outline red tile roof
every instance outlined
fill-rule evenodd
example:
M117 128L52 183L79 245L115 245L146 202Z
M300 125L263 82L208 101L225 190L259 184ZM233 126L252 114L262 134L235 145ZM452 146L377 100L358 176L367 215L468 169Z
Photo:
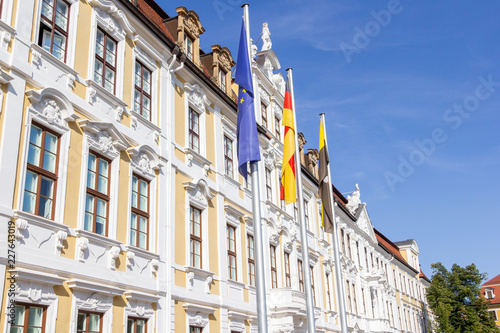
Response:
M153 23L171 40L174 41L172 34L170 32L164 23L164 20L170 18L167 13L165 13L161 7L153 0L137 0L136 7Z
M423 278L429 282L431 282L431 280L425 275L421 269L420 268L420 272L419 277L422 278Z
M493 304L500 304L500 274L495 277L491 279L483 284L481 290L481 294L486 297L486 294L485 289L493 289L494 298L488 300Z
M392 254L403 262L408 263L406 261L401 254L398 247L386 237L376 229L374 227L374 231L378 242L384 247Z

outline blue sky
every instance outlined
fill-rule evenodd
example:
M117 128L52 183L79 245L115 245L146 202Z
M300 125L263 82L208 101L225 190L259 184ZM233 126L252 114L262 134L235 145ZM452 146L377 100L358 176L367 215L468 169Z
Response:
M251 37L258 40L264 22L268 22L274 50L280 59L283 74L288 67L293 67L298 126L308 141L306 148L317 148L319 117L311 116L325 111L334 185L342 192L348 194L359 184L361 191L361 200L366 203L373 225L393 241L416 239L420 249L420 262L425 273L431 277L431 263L440 261L450 269L453 262L463 266L474 263L491 278L500 273L500 257L497 253L500 233L500 222L496 207L500 200L500 22L498 18L500 2L492 0L475 1L385 0L322 0L314 1L279 0L275 1L250 1ZM197 12L206 31L201 37L201 47L208 52L212 44L227 46L236 58L243 1L231 0L201 1L172 1L160 0L160 4L170 16L176 16L175 7L184 6Z

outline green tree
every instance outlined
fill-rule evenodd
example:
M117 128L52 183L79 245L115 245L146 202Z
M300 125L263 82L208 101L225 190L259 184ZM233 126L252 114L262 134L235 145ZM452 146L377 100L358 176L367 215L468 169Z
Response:
M489 302L481 295L481 284L486 277L486 273L480 273L474 264L469 265L463 268L456 264L454 264L450 272L439 262L431 265L433 272L432 281L427 291L427 299L430 307L433 311L435 317L435 321L431 323L431 329L438 332L452 333L459 332L500 332L487 308Z

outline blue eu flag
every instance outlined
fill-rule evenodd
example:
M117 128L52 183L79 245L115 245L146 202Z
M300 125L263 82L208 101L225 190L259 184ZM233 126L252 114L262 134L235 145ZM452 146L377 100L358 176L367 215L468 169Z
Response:
M235 77L235 83L239 85L238 100L237 138L237 152L239 164L239 173L246 179L247 177L247 162L261 161L258 137L254 108L254 98L251 66L248 51L248 44L244 19L243 21L240 39Z

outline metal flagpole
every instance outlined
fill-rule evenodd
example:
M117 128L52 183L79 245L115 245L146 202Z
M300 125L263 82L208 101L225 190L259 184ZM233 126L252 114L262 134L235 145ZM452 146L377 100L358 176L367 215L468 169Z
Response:
M292 69L287 68L290 82L293 118L295 131L295 173L296 183L298 198L299 222L301 237L301 248L303 261L304 287L306 294L307 321L308 331L310 333L316 333L314 310L314 300L312 292L311 274L309 262L309 253L307 237L307 232L305 223L304 206L303 192L302 188L301 167L297 130L296 111L294 97L294 93Z
M335 208L333 196L333 191L332 186L333 182L331 176L331 170L329 162L327 167L328 175L328 180L330 202L332 213L333 233L332 231L333 241L333 248L335 264L335 272L336 282L337 296L339 307L340 324L342 333L348 333L344 290L343 286L344 284L342 272L340 262L339 247L338 234L337 224L335 214ZM329 154L324 113L321 113L321 121L323 128L325 140L324 144L327 152Z
M262 229L260 205L260 196L259 173L258 162L250 162L250 166L252 181L252 196L253 218L253 223L255 242L255 260L256 270L257 308L258 332L266 333L268 332L267 323L267 312L266 295L265 278L264 261L263 248ZM244 11L244 16L245 28L247 36L247 47L250 61L251 63L250 37L249 28L249 5L245 3L242 7ZM253 81L253 73L252 75L252 83Z

